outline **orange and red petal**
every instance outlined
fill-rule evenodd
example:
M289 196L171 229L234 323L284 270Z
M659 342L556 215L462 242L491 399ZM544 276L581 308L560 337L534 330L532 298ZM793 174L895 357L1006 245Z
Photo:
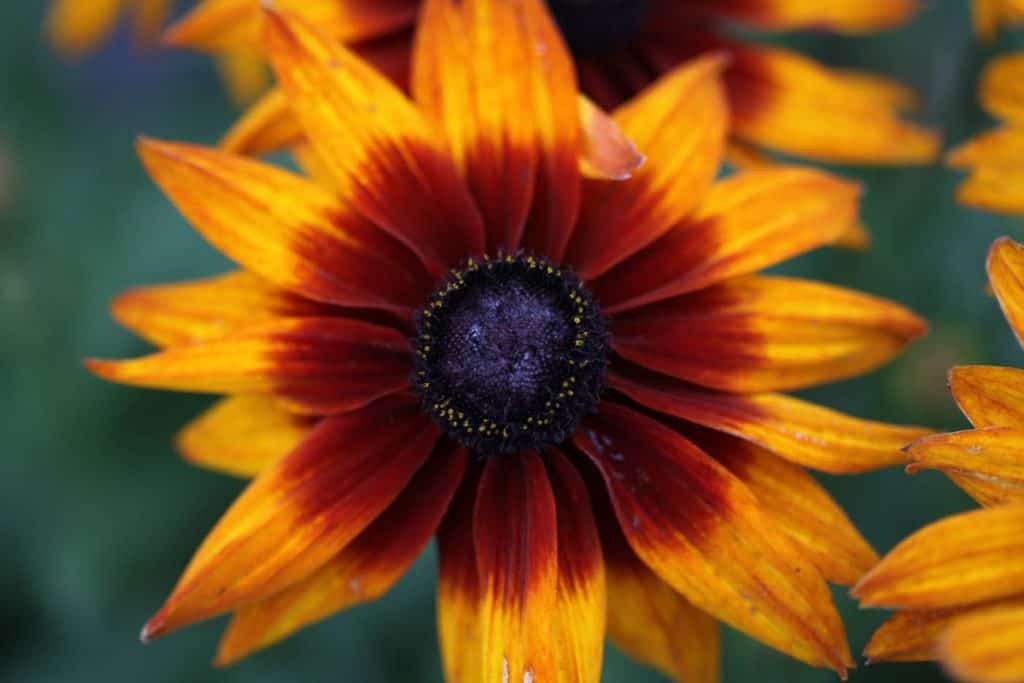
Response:
M140 154L149 174L196 229L219 250L269 281L311 299L339 305L378 308L405 315L420 304L431 283L424 269L412 254L326 190L284 170L209 148L144 140L140 144Z
M672 429L629 409L606 401L597 416L586 418L573 443L587 454L603 475L620 525L632 549L659 577L697 606L747 634L810 665L831 667L843 675L852 664L844 632L825 582L820 573L774 524L749 489L726 469Z
M1024 370L992 366L960 366L952 369L949 374L949 387L959 408L975 427L1007 426L1024 428Z
M467 256L481 253L485 246L483 224L469 192L429 122L391 82L349 50L295 15L266 11L266 45L273 67L306 136L337 180L336 191L358 211L418 255L436 277L462 262Z
M478 608L481 646L479 675L465 680L558 681L557 645L549 637L552 625L551 615L558 606L558 528L555 498L543 463L537 453L524 453L513 457L491 457L487 459L478 489L473 518L473 536L480 590Z
M732 474L745 483L774 522L818 568L828 581L841 585L853 585L878 562L878 556L829 493L810 475L800 467L784 460L756 445L721 433L709 432L695 435L695 443L727 468Z
M145 641L187 625L277 593L317 571L368 526L395 500L430 454L439 436L438 428L419 408L418 402L413 396L398 396L381 400L366 409L321 421L296 450L257 477L228 510L198 549L168 600L142 631Z
M860 375L884 364L927 330L924 322L903 306L855 291L793 278L751 276L727 281L698 292L659 302L618 316L612 322L612 348L621 356L642 366L695 384L726 391L747 393L796 389Z
M923 469L935 469L943 472L981 504L988 506L1010 503L1024 503L1024 427L1010 427L995 426L971 430L927 436L910 444L906 451L911 462L907 471L914 472Z
M1024 679L1024 606L1000 606L958 617L951 624L940 639L938 650L939 659L947 671L954 679L974 683L1018 683Z
M184 427L177 435L176 444L183 457L193 464L236 476L253 477L283 458L297 446L315 424L314 420L284 410L275 398L264 396L236 396L223 399Z
M413 89L417 102L444 133L449 149L476 200L486 224L488 252L513 251L520 245L536 192L539 200L558 198L567 202L558 226L547 226L567 235L576 217L580 181L576 166L580 122L576 113L576 89L572 60L538 0L517 0L505 3L479 1L427 0L424 5L413 61ZM554 176L540 170L553 165L559 170ZM545 181L554 184L553 188L538 186ZM524 101L532 105L523 111Z
M212 340L170 349L141 358L121 361L89 360L86 365L97 375L114 382L145 387L204 393L263 394L275 396L291 410L312 415L344 412L362 407L381 397L398 392L407 387L411 363L411 352L406 337L395 329L344 318L281 318Z
M901 25L911 19L921 7L921 0L886 0L882 2L865 2L861 0L833 0L829 2L818 2L814 0L680 0L681 7L704 16L714 16L720 19L738 21L766 31L823 30L848 34L860 34L869 33Z
M730 44L734 62L726 77L733 113L734 135L743 140L791 154L834 163L879 164L921 164L933 161L939 154L941 142L934 132L903 119L892 98L879 92L880 77L868 83L849 78L803 56L786 49ZM888 90L895 91L900 87L891 83Z
M990 283L1004 314L1019 342L1024 345L1024 246L1005 237L995 241L988 254L987 269Z
M466 450L449 442L442 442L393 503L350 543L313 574L269 598L242 606L235 614L221 642L216 660L219 665L231 664L290 635L299 629L349 607L378 598L389 590L406 572L433 536L463 476L469 456Z
M750 441L793 463L833 474L850 474L869 471L906 462L900 449L907 443L928 433L928 429L892 425L855 418L836 411L781 394L733 395L704 390L667 377L620 365L615 367L609 378L609 385L648 408Z
M312 24L320 26L341 42L354 42L370 39L400 30L412 24L416 16L419 0L283 0L275 0L274 7L280 11L296 12ZM259 47L262 34L263 20L260 0L204 0L165 32L165 42L180 47L186 46L205 51L215 52L240 47Z
M862 605L900 609L933 610L974 604L1024 593L1024 505L1016 504L977 510L949 517L916 532L896 546L853 590L853 595L860 599Z
M695 212L656 242L603 275L591 286L606 312L614 313L696 290L731 277L752 273L839 239L857 219L860 190L858 185L821 171L795 167L773 167L739 173L714 185Z
M593 181L586 183L580 221L567 253L567 259L583 279L593 279L653 242L693 211L704 197L719 170L724 152L729 115L721 76L727 61L722 55L707 55L679 66L614 113L614 119L625 134L647 157L647 162L628 180L621 182Z

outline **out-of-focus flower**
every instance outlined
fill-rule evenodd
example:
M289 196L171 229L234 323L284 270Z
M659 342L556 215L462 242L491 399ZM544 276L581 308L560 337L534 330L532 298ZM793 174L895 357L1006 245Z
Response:
M54 46L68 56L79 57L92 50L108 38L123 15L131 15L138 43L151 46L159 37L160 32L173 10L176 0L55 0L47 18L47 31ZM255 99L265 91L269 82L268 73L261 54L245 47L238 47L217 52L217 62L233 99L244 104Z
M967 205L993 211L1015 214L1024 214L1024 53L995 58L986 68L980 86L980 102L987 111L1005 122L1001 127L978 136L949 153L948 162L952 167L970 170L970 176L958 190L958 200Z
M300 154L319 183L228 151L144 140L141 155L150 175L201 233L246 269L210 280L136 290L115 302L115 317L165 350L136 360L88 362L104 378L132 385L230 395L185 429L179 442L188 460L255 479L215 527L143 634L146 640L220 613L233 612L217 661L230 663L340 609L381 596L405 572L436 531L440 545L439 628L447 681L599 681L605 631L629 653L680 680L708 683L718 678L719 620L806 663L845 672L852 662L826 580L850 585L878 559L840 508L802 467L850 474L902 462L899 447L924 431L856 419L779 393L857 375L885 363L926 330L921 319L897 304L836 287L756 272L838 238L857 217L859 187L820 171L780 167L745 171L717 181L727 137L726 60L715 53L680 65L610 117L578 95L573 61L540 0L427 0L418 37L411 101L386 78L325 32L295 15L266 11L266 50L309 145Z
M863 604L901 610L875 633L865 652L872 661L897 661L940 660L954 678L972 683L1012 683L1024 680L1024 370L984 366L955 367L950 374L950 388L957 403L974 428L966 431L926 436L908 446L909 470L938 469L987 509L953 516L924 528L901 543L853 589ZM1018 340L1024 341L1024 246L1005 238L996 242L989 253L988 269L991 285Z
M1024 21L1024 0L973 0L973 19L976 32L983 40L991 40L995 38L1001 26Z
M726 50L733 56L724 77L733 112L733 135L737 142L819 160L843 163L896 164L928 163L938 155L939 145L936 135L901 118L901 112L914 107L914 94L891 80L874 74L829 68L793 51L741 42L727 35L727 25L734 23L769 31L824 29L851 34L866 34L904 23L917 9L916 0L888 0L884 2L791 0L551 0L547 1L578 62L582 90L605 108L627 100L671 68L706 51ZM409 28L417 15L419 0L279 0L278 7L299 13L381 65L401 84L408 79ZM258 43L260 28L259 0L206 0L167 33L171 42L210 51ZM246 115L225 141L228 148L245 153L262 153L293 142L302 134L281 93L275 90ZM740 148L733 155L740 160L754 151Z

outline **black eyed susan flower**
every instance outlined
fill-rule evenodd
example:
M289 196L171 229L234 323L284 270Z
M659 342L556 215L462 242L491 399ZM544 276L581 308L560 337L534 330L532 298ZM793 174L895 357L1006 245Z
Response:
M940 660L954 678L972 683L1011 683L1024 680L1024 371L1003 367L967 366L952 369L949 385L955 400L974 428L964 431L924 437L908 446L909 470L934 469L942 471L986 509L953 516L922 529L902 542L858 584L854 591L864 604L901 610L878 630L867 647L866 656L875 661ZM991 285L1018 340L1024 341L1024 247L1005 238L996 242L989 253L988 270Z
M832 69L792 51L742 42L728 35L732 23L772 32L822 28L858 36L898 25L912 17L919 4L913 0L868 1L840 0L831 2L755 0L548 0L548 5L576 59L583 92L606 109L618 105L675 66L707 51L727 50L733 58L723 75L732 108L735 159L756 157L748 144L820 160L842 163L903 164L930 162L938 154L938 140L932 133L901 119L901 112L914 106L914 95L892 80L869 73ZM378 64L402 84L408 81L409 28L416 19L421 0L278 0L279 8L293 9ZM169 43L210 51L259 43L259 0L206 0L168 32ZM256 154L296 142L303 132L288 110L288 99L276 90L251 109L224 142L230 150Z
M863 421L778 393L859 374L884 363L925 330L922 321L897 304L822 284L756 274L759 270L836 239L856 219L859 187L819 171L784 167L748 170L718 181L729 115L721 55L681 64L610 117L578 97L573 61L539 0L429 1L416 40L411 101L381 73L296 15L267 11L266 50L309 144L305 156L319 182L219 149L143 140L139 150L150 175L202 234L245 269L206 281L137 289L115 302L115 317L165 350L137 360L89 362L96 374L126 384L229 395L184 430L179 443L188 460L254 479L202 544L169 597L142 632L147 640L221 613L233 614L217 658L231 663L327 615L386 593L436 533L440 556L438 621L447 681L598 681L605 633L629 653L680 680L716 681L720 620L810 665L845 671L852 662L826 580L850 585L878 559L844 514L802 466L842 474L900 463L899 447L923 431Z

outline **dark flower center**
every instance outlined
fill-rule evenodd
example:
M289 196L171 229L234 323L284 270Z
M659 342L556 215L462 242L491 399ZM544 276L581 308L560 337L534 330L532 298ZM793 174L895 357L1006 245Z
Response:
M612 52L629 44L639 32L651 8L652 0L547 0L550 9L573 54L578 57L591 57Z
M416 363L413 385L427 410L448 435L477 452L485 454L519 452L559 443L570 437L581 417L595 409L604 384L608 352L607 325L591 296L572 273L533 256L504 256L477 262L472 260L437 289L417 318Z

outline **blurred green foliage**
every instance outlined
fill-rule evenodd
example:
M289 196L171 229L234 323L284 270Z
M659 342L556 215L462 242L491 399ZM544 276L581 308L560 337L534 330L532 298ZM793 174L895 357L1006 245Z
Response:
M131 286L177 280L223 271L227 263L193 232L145 177L131 147L136 133L213 144L234 114L208 61L188 54L138 54L124 35L80 64L61 63L42 41L39 29L45 2L5 2L0 10L0 366L2 445L0 469L0 681L228 681L343 680L364 683L441 680L434 625L434 557L431 551L386 599L346 612L225 672L209 668L222 621L201 625L144 648L137 642L137 630L164 598L197 543L242 486L240 482L189 467L178 459L170 443L177 428L209 403L210 399L110 386L86 374L79 361L87 355L130 356L146 348L111 322L106 309L114 294ZM944 389L946 368L955 363L1024 364L994 301L985 293L984 256L990 241L1004 233L1020 238L1024 222L959 208L952 200L957 175L939 168L841 170L867 184L864 214L876 242L866 254L827 249L786 266L784 270L861 289L908 303L932 322L932 333L891 366L869 377L807 393L813 399L861 416L951 429L965 426ZM923 120L940 127L954 143L991 125L974 102L978 71L991 55L1024 42L1010 34L993 46L980 46L971 35L966 0L933 2L913 25L868 40L806 35L785 40L831 64L866 68L897 76L920 91ZM826 478L826 483L880 551L937 517L970 507L968 499L938 474L907 475L895 469L862 477ZM725 646L724 681L835 681L832 673L809 669L731 632ZM853 681L939 681L942 674L932 665L887 665L854 671ZM861 611L839 590L835 591L857 653L884 615ZM663 680L609 648L605 682Z

